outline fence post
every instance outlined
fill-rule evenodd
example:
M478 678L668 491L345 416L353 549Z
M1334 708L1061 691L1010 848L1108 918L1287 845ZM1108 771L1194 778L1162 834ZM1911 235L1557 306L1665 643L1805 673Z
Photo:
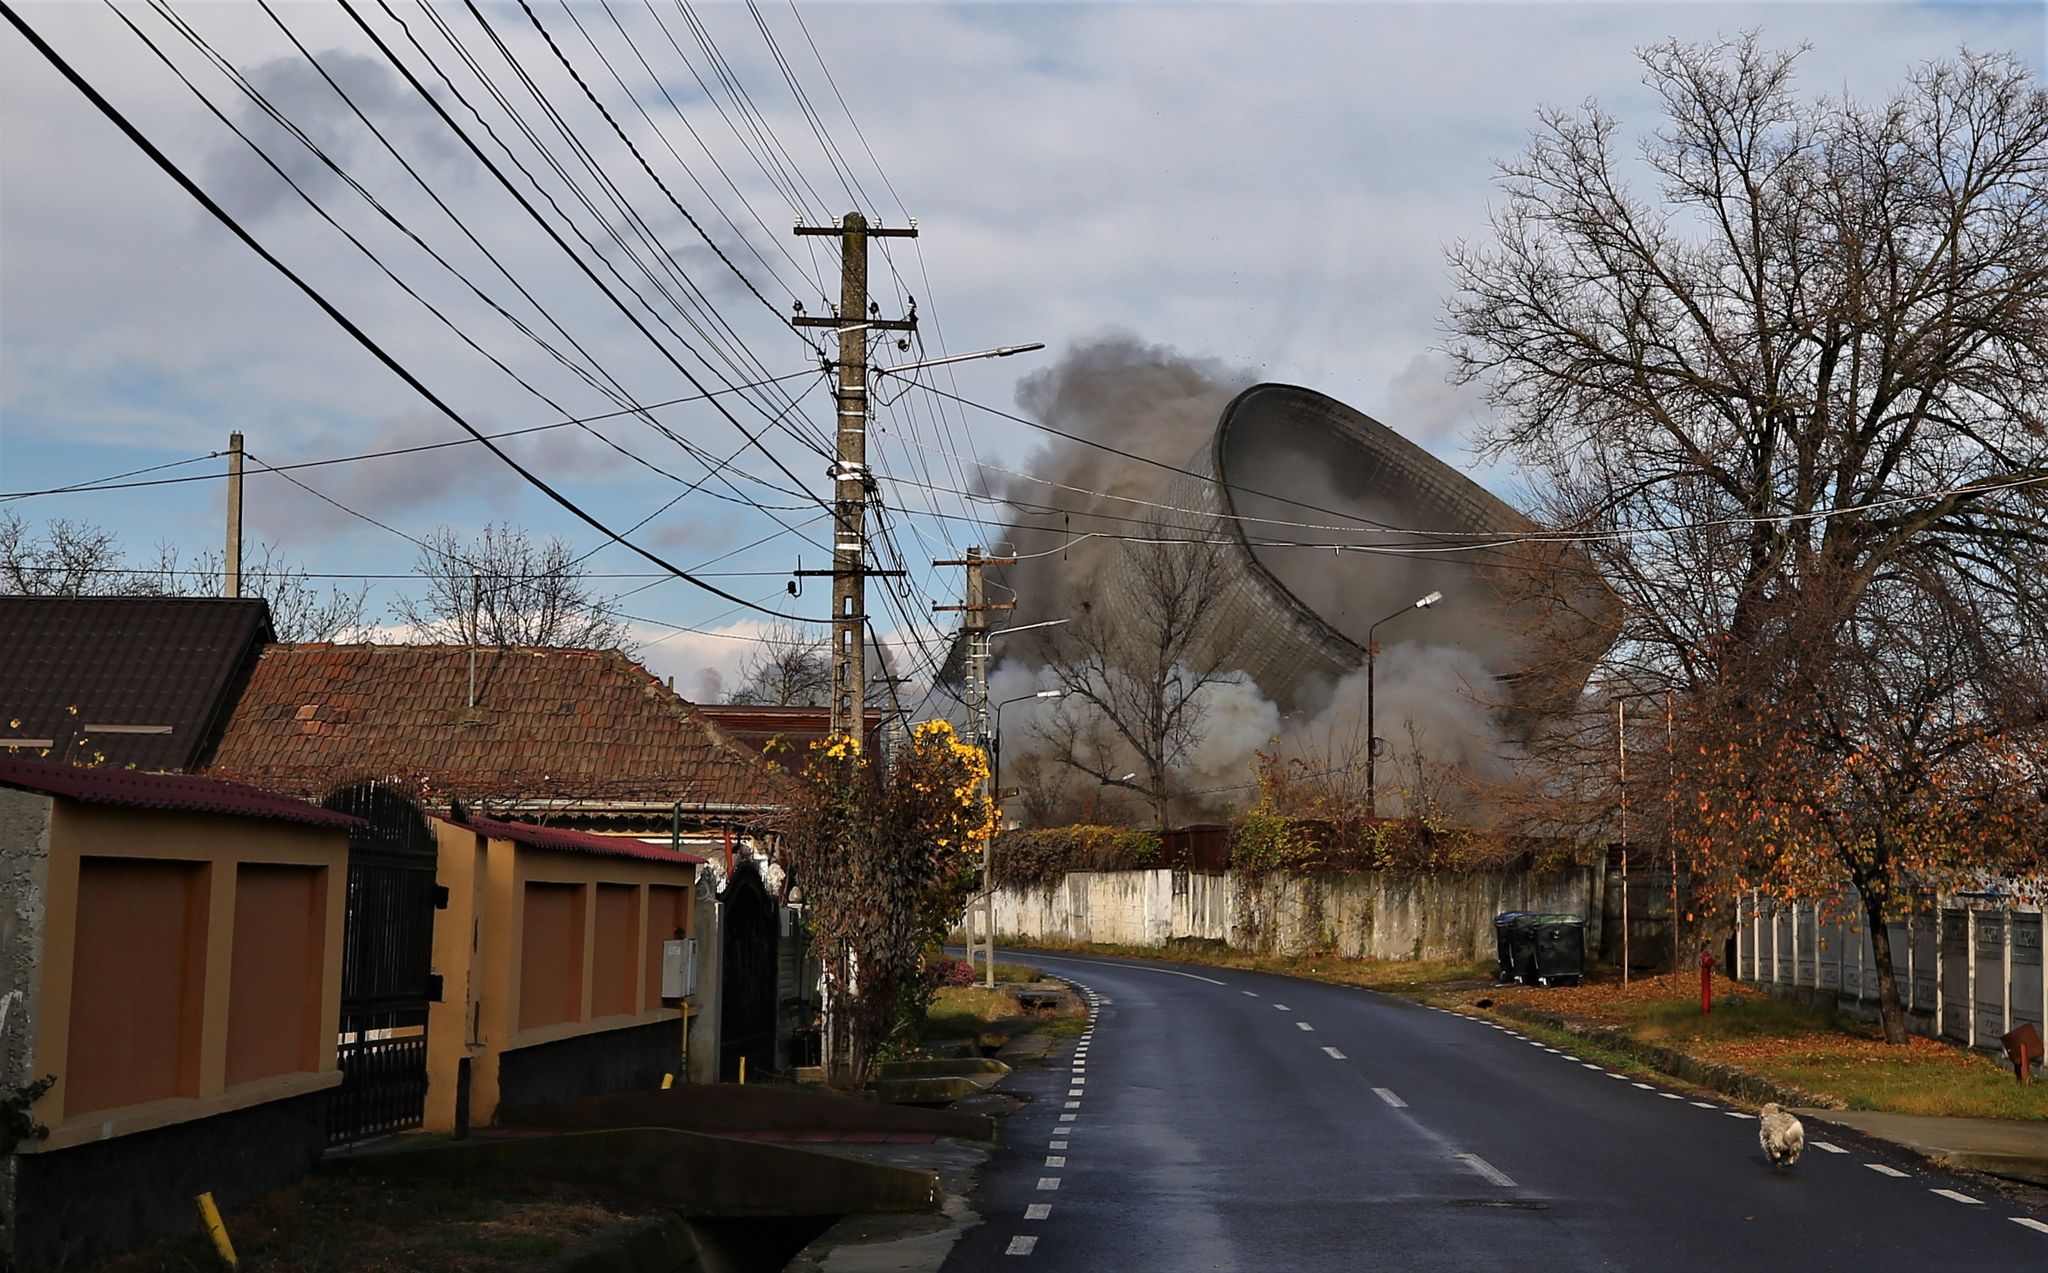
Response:
M2012 948L2014 932L2013 912L2009 902L2003 920L2001 1004L2001 1034L2008 1033L2012 1030Z
M1968 999L1966 1037L1966 1046L1974 1048L1976 1044L1976 1026L1978 993L1977 980L1977 908L1968 905L1965 909L1966 931L1966 992Z
M1908 1013L1916 1007L1917 989L1916 962L1915 952L1916 938L1914 927L1914 916L1909 908L1905 921L1907 989L1904 1001ZM1896 957L1894 963L1894 974L1896 977Z

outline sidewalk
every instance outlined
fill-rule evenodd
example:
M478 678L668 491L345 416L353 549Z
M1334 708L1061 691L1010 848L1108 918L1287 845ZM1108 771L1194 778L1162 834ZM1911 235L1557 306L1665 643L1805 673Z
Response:
M1863 1111L1799 1108L1795 1112L1805 1120L1836 1124L1904 1147L1922 1156L1949 1167L1997 1175L2048 1188L2048 1123L2026 1120L1942 1117Z

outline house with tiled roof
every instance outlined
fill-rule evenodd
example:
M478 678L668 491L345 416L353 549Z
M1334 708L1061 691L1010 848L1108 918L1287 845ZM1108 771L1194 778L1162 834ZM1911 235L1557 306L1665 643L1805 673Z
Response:
M0 595L0 758L43 759L79 765L162 771L191 771L209 760L236 696L273 632L267 605L263 600L184 597L73 597Z
M263 648L208 767L209 773L319 800L350 784L375 781L405 790L424 807L445 808L451 799L498 817L594 831L663 835L675 830L751 829L786 802L787 780L633 659L616 650L395 645L274 644Z

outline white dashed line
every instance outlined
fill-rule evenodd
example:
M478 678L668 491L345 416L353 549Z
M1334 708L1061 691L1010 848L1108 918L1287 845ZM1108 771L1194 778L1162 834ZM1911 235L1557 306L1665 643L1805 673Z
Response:
M1085 1095L1085 1089L1079 1088L1071 1088L1068 1093L1068 1097L1081 1097Z
M1864 1163L1866 1167L1880 1174L1895 1178L1904 1178L1907 1173L1884 1164L1876 1163Z
M1077 1116L1071 1113L1064 1113L1059 1116L1059 1122L1071 1122L1076 1120Z
M1557 1055L1563 1055L1560 1050L1553 1047L1545 1046L1543 1050L1549 1053Z
M1322 1050L1333 1059L1342 1060L1347 1059L1345 1054L1335 1047L1329 1047L1325 1046Z
M1046 1158L1044 1165L1049 1168L1063 1168L1066 1164L1066 1158L1062 1155L1051 1155Z
M1271 1005L1277 1010L1284 1011L1291 1011L1287 1004L1275 1003Z
M1602 1067L1595 1063L1585 1062L1579 1062L1583 1067L1594 1070L1600 1070Z
M1314 1027L1310 1023L1298 1021L1296 1023L1297 1028L1303 1031L1313 1031Z
M1240 993L1247 997L1251 997L1255 998L1259 997L1257 993L1249 990L1244 990Z
M1638 1081L1632 1081L1632 1086L1647 1091L1655 1091L1653 1085Z
M1831 1143L1815 1141L1811 1142L1814 1147L1826 1152L1833 1154L1847 1154L1847 1150Z
M1023 1218L1028 1221L1036 1221L1048 1219L1052 1208L1050 1204L1032 1204L1027 1206Z
M1970 1205L1983 1205L1980 1201L1974 1198L1956 1191L1940 1188L1930 1189L1930 1192L1954 1201Z
M1724 1111L1727 1116L1738 1119L1755 1121L1756 1116L1746 1112L1732 1111Z
M1077 1100L1069 1100L1064 1103L1064 1108L1071 1110L1076 1110L1081 1108L1081 1101Z
M1503 1188L1516 1188L1516 1182L1480 1157L1472 1154L1458 1154L1453 1156L1463 1162L1466 1166L1492 1183Z
M1073 1077L1070 1081L1077 1085L1084 1085L1086 1081L1085 1075L1078 1075Z
M1676 1093L1664 1092L1660 1092L1657 1094L1666 1099L1679 1100L1683 1100L1683 1097Z
M1563 1059L1576 1063L1582 1063L1580 1059L1574 1055L1560 1053Z
M1066 1150L1069 1146L1069 1141L1061 1139L1049 1141L1048 1148L1055 1150Z
M1406 1108L1408 1104L1390 1089L1376 1087L1371 1090L1388 1105L1395 1108Z
M1690 1104L1697 1108L1709 1110L1716 1110L1720 1107L1712 1103L1699 1101L1691 1101Z
M1005 1255L1028 1255L1032 1253L1038 1239L1034 1236L1016 1236L1011 1239L1005 1251Z
M1625 1074L1610 1072L1606 1072L1606 1076L1614 1079L1628 1081Z
M1040 1177L1037 1183L1037 1190L1042 1191L1057 1191L1060 1187L1061 1177Z
M2042 1233L2048 1233L2048 1223L2026 1217L2009 1217L2013 1222Z

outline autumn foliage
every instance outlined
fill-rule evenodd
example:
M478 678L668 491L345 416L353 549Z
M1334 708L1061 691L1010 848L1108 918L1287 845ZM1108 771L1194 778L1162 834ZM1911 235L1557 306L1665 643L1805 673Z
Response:
M994 808L982 793L988 769L982 751L961 741L944 721L918 725L907 745L886 765L863 753L858 740L843 734L814 746L810 766L797 778L803 788L784 825L784 847L793 881L803 889L827 986L826 1063L832 1083L853 1088L864 1083L876 1049L886 1042L896 1021L899 997L924 989L918 974L921 955L961 911L983 843L996 825Z

